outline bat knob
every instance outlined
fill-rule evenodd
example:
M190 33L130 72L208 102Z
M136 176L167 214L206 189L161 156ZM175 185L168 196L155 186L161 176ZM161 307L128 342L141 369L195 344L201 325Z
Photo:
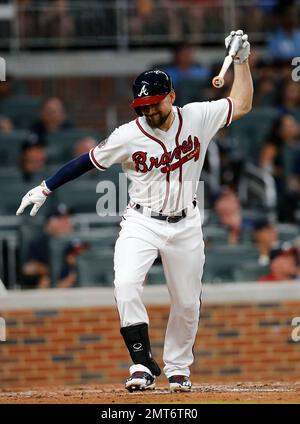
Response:
M219 88L223 87L224 83L224 79L223 78L219 76L215 76L212 81L212 85L216 88Z

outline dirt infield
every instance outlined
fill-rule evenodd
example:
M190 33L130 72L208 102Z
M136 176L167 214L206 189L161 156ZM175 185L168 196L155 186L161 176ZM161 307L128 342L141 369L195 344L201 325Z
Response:
M124 389L122 385L89 385L61 387L41 387L30 390L26 389L0 389L0 404L44 403L65 404L79 403L90 404L114 404L135 403L139 404L156 403L177 403L181 404L188 403L289 403L300 403L300 381L287 383L280 382L274 383L243 383L221 384L194 384L192 393L170 393L167 387L158 385L155 391L151 391L134 393L129 393Z

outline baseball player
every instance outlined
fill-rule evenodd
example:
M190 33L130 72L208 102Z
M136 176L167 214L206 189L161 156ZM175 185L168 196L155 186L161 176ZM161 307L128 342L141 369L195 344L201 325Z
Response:
M136 119L115 129L112 134L89 152L68 163L52 176L28 192L23 198L16 215L21 214L28 205L33 205L30 215L34 216L54 189L96 167L102 172L115 163L121 164L131 183L129 189L130 201L123 215L119 236L116 242L114 255L115 287L115 296L121 324L121 333L133 362L125 386L129 391L154 389L156 377L162 372L152 355L148 332L149 320L142 298L143 282L159 251L161 256L171 303L169 318L166 331L163 355L164 367L163 371L168 379L171 391L191 391L190 367L193 362L193 347L198 327L201 299L201 283L204 261L204 249L199 208L194 197L208 144L219 129L249 112L252 104L253 88L248 62L250 47L246 34L240 31L233 31L225 40L225 47L229 47L235 37L240 37L239 49L234 58L235 77L229 97L217 101L190 103L181 108L174 106L175 92L168 74L160 70L149 70L138 76L133 84L133 100L131 105L138 115Z

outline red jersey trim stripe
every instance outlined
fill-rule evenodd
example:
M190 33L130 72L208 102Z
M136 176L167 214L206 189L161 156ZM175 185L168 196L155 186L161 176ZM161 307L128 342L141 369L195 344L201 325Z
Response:
M227 100L229 104L229 108L227 117L225 126L229 126L231 123L233 115L233 102L231 98L229 97L227 97L226 100Z
M105 167L99 164L95 157L94 153L94 149L92 149L91 151L90 149L89 155L92 162L96 168L102 171L106 170L108 168L106 167Z
M167 153L167 149L163 142L157 138L153 136L147 132L146 131L142 126L139 121L139 118L136 118L136 123L141 132L146 136L151 139L155 141L160 144L163 149L165 153Z

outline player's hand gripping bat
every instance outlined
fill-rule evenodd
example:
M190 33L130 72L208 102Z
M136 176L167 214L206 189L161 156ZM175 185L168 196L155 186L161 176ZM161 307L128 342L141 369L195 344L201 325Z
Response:
M216 88L220 88L223 87L224 83L224 76L231 64L235 56L241 47L243 43L242 36L238 35L235 35L229 46L228 54L225 58L221 69L219 73L219 75L215 76L212 81L212 85Z

